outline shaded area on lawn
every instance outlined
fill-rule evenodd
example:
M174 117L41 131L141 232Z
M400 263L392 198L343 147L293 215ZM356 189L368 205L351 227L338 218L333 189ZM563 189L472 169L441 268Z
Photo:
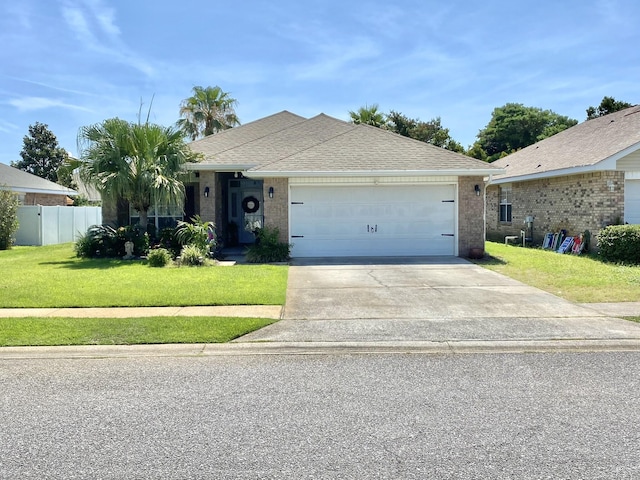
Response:
M0 318L0 346L50 346L73 345L116 345L182 343L224 343L278 321L271 319L222 317L172 317L116 318L60 318L56 317L44 318L33 317L15 318Z

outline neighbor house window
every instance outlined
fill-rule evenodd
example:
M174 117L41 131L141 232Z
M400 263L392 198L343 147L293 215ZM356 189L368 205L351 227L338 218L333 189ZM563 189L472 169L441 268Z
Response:
M511 185L507 186L501 186L499 190L500 192L499 217L499 222L510 223L512 220L512 207L511 200L512 196Z

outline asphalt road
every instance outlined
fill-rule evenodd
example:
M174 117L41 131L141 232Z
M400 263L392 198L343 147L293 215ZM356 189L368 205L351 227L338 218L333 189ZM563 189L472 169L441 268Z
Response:
M640 478L640 352L608 353L429 355L422 354L174 357L0 360L0 479L131 479L306 478L459 479L502 478L625 479Z

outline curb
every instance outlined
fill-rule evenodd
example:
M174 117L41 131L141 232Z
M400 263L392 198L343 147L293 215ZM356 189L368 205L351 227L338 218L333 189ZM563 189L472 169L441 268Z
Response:
M640 339L603 339L587 340L583 339L569 340L564 339L552 340L474 341L475 340L459 341L431 342L427 341L413 342L274 342L203 344L132 345L31 347L0 347L0 360L33 359L91 359L147 357L201 357L224 356L269 355L331 355L342 354L346 355L387 354L475 354L575 352L640 352Z

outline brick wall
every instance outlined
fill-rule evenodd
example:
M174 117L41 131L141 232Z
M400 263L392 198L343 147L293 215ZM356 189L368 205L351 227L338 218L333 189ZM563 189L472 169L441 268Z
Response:
M26 193L24 199L24 205L31 205L54 206L67 206L67 196L65 195L50 194L34 193Z
M221 192L216 172L208 171L200 171L199 184L199 189L196 189L196 194L199 198L200 205L199 214L202 221L211 221L218 225L221 217L218 216L219 204L218 206L220 200L216 198L217 192ZM205 188L209 188L208 198L204 196Z
M521 182L511 184L512 222L508 223L499 223L499 190L497 185L490 186L487 190L487 239L494 241L503 241L506 235L520 235L520 230L524 228L524 218L529 215L534 215L534 244L541 245L545 233L565 229L569 235L575 235L586 230L590 230L593 243L599 230L607 225L617 223L623 219L624 209L624 172L614 171L605 171Z
M484 248L484 183L482 177L459 177L458 184L458 242L459 256L464 257L468 256L471 248ZM475 185L478 185L480 189L480 195L478 196L475 191Z
M289 242L288 207L288 178L265 178L263 184L263 190L264 206L263 210L265 226L274 227L278 227L280 241L285 242ZM269 189L272 186L274 190L274 197L269 199Z

